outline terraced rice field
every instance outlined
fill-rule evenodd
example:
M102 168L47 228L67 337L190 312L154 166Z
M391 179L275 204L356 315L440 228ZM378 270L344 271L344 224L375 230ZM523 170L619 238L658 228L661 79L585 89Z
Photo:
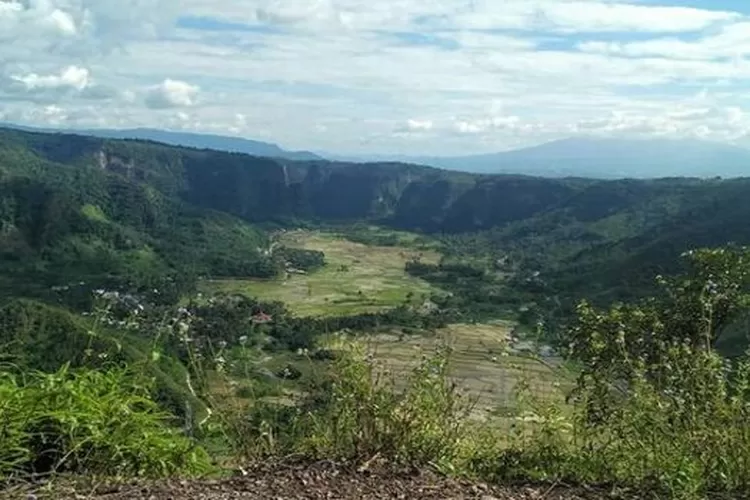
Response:
M447 328L419 336L394 333L371 336L362 341L370 353L398 380L405 380L410 370L417 366L423 355L433 354L440 343L451 347L451 374L460 389L477 400L473 415L480 418L506 415L519 408L516 391L521 383L527 384L530 393L541 400L561 403L564 398L564 392L571 387L572 378L569 372L561 366L560 360L553 357L546 358L518 351L509 336L513 326L511 322L495 322L490 324L467 324L451 325Z

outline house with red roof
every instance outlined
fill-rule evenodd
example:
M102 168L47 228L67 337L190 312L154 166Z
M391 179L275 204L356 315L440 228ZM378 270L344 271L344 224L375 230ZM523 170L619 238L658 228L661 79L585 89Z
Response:
M268 323L272 321L272 316L268 315L261 311L253 316L252 317L252 322L255 324L263 324Z

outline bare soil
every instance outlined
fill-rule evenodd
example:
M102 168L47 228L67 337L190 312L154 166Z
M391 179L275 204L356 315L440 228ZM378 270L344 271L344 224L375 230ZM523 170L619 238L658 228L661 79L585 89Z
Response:
M589 500L622 497L603 490L567 487L563 485L523 486L494 486L467 481L447 479L431 473L412 471L371 471L361 472L332 464L321 463L312 465L270 466L254 469L240 476L218 480L173 480L112 485L87 485L82 482L63 484L58 482L54 486L41 488L19 487L0 493L0 499L25 499L30 500L57 499L84 500L229 500L240 499L253 500L408 499L444 499L513 500Z

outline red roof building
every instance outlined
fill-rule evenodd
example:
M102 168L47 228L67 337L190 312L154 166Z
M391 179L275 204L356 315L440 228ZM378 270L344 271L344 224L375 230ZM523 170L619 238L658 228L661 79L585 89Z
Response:
M259 313L253 316L252 317L252 322L256 324L263 324L268 323L272 321L272 316L266 314L262 312L259 312Z

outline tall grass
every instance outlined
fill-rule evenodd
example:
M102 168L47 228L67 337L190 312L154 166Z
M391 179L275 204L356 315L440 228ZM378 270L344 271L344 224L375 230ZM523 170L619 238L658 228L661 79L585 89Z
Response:
M295 405L258 401L247 415L246 427L236 434L243 442L242 450L251 457L299 455L314 459L327 459L358 463L380 460L395 464L435 467L453 471L470 435L469 415L474 401L461 393L448 375L449 352L444 348L423 359L406 380L397 384L393 377L384 374L371 357L355 344L338 346L336 359L330 367L327 380Z
M671 375L669 384L650 378L645 367L635 367L636 375L627 385L601 394L596 386L583 386L567 404L532 392L533 384L522 381L517 388L515 411L503 419L478 421L469 418L474 400L455 385L449 370L451 351L443 347L424 357L404 381L388 374L355 344L339 345L326 382L295 402L257 399L241 412L223 412L222 419L233 424L226 434L246 461L289 455L367 464L375 460L419 467L431 467L441 472L495 481L565 482L569 484L616 485L660 498L703 498L714 491L738 498L750 490L750 361L745 357L730 364L713 351L685 345L670 349L661 360ZM593 410L606 403L610 410L603 416Z
M12 376L7 372L0 375L0 479L24 478L59 473L97 474L121 477L145 476L163 477L175 474L195 474L208 471L210 462L204 452L183 436L173 425L172 417L161 409L150 397L150 388L133 381L141 379L124 369L98 370L83 369L74 371L64 367L55 373L27 373L22 377Z

